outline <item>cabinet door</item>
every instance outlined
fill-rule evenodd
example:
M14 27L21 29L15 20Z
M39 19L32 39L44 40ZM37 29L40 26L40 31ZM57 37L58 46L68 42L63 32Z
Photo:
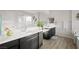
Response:
M42 45L43 41L43 32L39 32L39 47Z
M16 49L17 48L18 50L19 46L19 40L17 39L18 40L11 41L0 45L0 49L14 49L12 48ZM17 46L16 47L16 48L13 47Z
M51 38L53 34L52 30L51 28L48 32L48 34L49 40Z
M29 40L28 39L28 44L30 42L31 43L31 47L29 48L35 49L39 47L39 40L37 35L36 37L34 37Z
M51 35L51 31L48 31L43 33L43 38L46 39L50 39Z
M23 49L35 49L39 47L39 42L38 35L37 35L33 37L32 37L28 39L27 38L29 37L26 37L20 40L20 48Z
M52 28L51 31L52 34L50 35L54 36L55 34L55 28Z

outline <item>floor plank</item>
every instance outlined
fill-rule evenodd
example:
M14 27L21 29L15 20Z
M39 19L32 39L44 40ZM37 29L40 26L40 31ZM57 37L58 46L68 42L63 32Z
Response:
M53 36L50 40L46 40L46 39L43 40L43 44L40 49L76 49L76 45L74 44L73 39L63 37L57 36Z

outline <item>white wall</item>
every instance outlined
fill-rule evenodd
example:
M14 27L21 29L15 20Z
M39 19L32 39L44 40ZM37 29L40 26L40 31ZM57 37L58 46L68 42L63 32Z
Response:
M43 20L46 23L50 22L48 21L48 18L49 16L54 17L55 21L57 27L56 27L56 35L62 35L62 36L64 35L64 36L71 37L72 31L79 31L78 29L78 27L76 27L78 25L79 21L78 20L76 20L75 15L76 13L79 12L79 11L72 11L72 14L70 10L53 10L51 11L51 14L49 14L49 11L45 11L44 13L43 11L40 11L40 15L38 15L38 12L31 13L27 11L0 11L0 15L2 15L4 20L5 20L4 23L7 23L8 22L11 26L14 26L14 28L17 28L17 29L23 29L24 28L23 26L25 25L22 25L23 28L19 27L20 26L20 23L18 23L18 18L21 18L23 21L22 16L27 15L28 16L29 15L29 16L32 16L34 15L38 17L39 16L41 20ZM48 12L46 13L46 12ZM74 21L76 21L74 22ZM33 12L33 11L32 11ZM73 21L72 21L73 20Z
M54 17L57 28L56 26L56 35L64 36L69 37L71 37L72 29L72 24L71 11L69 10L55 10L51 11L51 17Z
M11 10L13 11L6 10L8 11L4 10L6 11L0 11L0 16L2 16L3 23L2 30L4 35L4 29L5 27L9 27L12 31L19 30L17 31L22 30L26 29L25 28L24 26L26 25L23 25L24 23L23 24L24 20L22 17L25 16L33 16L29 13L27 13L23 11L21 11L17 10L19 11L14 10L16 11ZM23 23L19 23L19 18L21 18L22 22ZM21 25L23 26L20 26Z
M33 16L35 16L38 20L38 18L44 22L45 24L48 23L48 15L46 14L42 11L39 11L33 14ZM32 10L31 12L33 12Z
M56 35L58 35L68 37L72 37L72 14L70 10L51 10L51 12L49 11L44 11L46 12L40 11L40 16L39 16L41 20L42 20L46 23L50 22L49 21L48 18L49 16L54 18L55 19L55 23L57 27L56 28ZM37 16L38 14L37 13L39 12L35 13ZM32 10L32 12L33 12L33 11Z
M52 11L51 12L51 17L54 17L56 26L57 26L56 29L56 35L64 36L67 37L72 38L72 14L71 10L54 10Z
M4 30L7 26L8 27L12 30L14 28L16 28L17 22L17 18L16 18L14 13L12 12L14 11L8 11L10 12L6 11L0 11L0 15L2 16L2 24L3 22L2 29L2 33L4 36Z
M72 32L79 32L79 19L76 18L76 14L79 13L79 10L73 10L72 13Z

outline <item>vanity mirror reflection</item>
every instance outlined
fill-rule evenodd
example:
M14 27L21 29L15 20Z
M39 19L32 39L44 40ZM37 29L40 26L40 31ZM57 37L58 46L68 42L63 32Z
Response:
M35 26L33 21L33 17L31 16L29 16L25 15L27 16L22 16L18 18L19 26L19 27L22 31L26 31L27 28Z

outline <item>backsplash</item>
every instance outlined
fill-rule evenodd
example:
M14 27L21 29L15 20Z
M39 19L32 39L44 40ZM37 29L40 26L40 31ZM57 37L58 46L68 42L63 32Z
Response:
M0 11L0 14L3 18L2 22L4 23L1 25L1 24L1 20L0 19L0 24L1 26L0 26L0 35L1 33L1 27L2 26L2 31L2 35L6 36L5 31L6 33L5 29L8 28L12 33L13 34L17 32L18 30L18 32L22 32L26 31L28 27L32 27L35 26L33 22L31 21L26 21L25 15L27 17L28 16L32 17L29 15L28 15L25 13L17 11Z

